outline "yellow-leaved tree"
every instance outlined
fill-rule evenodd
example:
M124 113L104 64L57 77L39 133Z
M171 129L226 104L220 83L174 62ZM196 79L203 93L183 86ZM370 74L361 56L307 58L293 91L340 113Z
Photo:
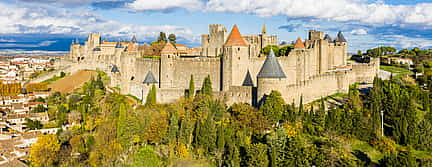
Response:
M46 134L48 135L41 135L36 142L36 143L32 144L31 149L29 160L31 161L31 165L37 167L44 167L53 166L53 165L57 159L57 155L60 149L60 145L59 141L56 136L57 135L50 134Z

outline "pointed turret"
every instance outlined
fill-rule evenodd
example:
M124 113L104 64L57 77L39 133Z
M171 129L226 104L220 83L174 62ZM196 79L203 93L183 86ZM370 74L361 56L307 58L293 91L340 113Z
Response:
M326 34L324 38L324 40L326 40L330 43L334 42L333 41L329 34Z
M248 70L245 78L243 82L242 86L254 86L253 83L250 72L248 71L250 70Z
M298 48L303 49L305 48L305 46L301 38L299 36L299 39L298 37L294 46L294 48Z
M146 75L145 80L144 78L143 84L153 84L157 83L157 82L152 72L150 70Z
M112 73L119 73L120 72L117 66L115 65L114 64L111 70Z
M247 47L248 45L247 43L242 37L237 26L238 25L234 25L234 26L231 31L230 35L229 35L225 44L226 47L233 46L240 46Z
M259 73L258 74L257 78L286 78L286 76L282 69L272 49L271 48L270 53L266 58L264 63Z
M138 43L137 39L136 39L135 35L134 35L131 40L131 43Z
M344 36L340 30L339 33L338 33L336 38L335 41L336 42L345 42L346 43L347 42Z
M267 33L266 24L263 24L262 33L262 35L266 35Z

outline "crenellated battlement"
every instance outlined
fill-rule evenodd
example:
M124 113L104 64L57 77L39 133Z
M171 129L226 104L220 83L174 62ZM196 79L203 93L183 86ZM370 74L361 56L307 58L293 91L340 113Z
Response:
M347 43L342 33L338 33L335 39L321 31L309 31L309 35L306 40L298 38L292 50L288 53L279 57L272 56L271 63L265 63L270 56L260 52L267 45L278 45L277 36L267 34L267 29L264 25L260 34L250 35L242 35L238 27L234 25L229 35L226 27L220 24L211 24L209 28L209 33L202 35L201 46L194 48L179 44L175 45L167 42L139 45L137 40L133 38L132 42L118 41L114 42L103 41L99 33L91 33L83 46L77 42L73 42L70 47L71 51L67 57L68 60L74 63L74 68L78 69L87 68L104 70L111 78L110 85L121 88L121 93L130 94L140 98L149 91L149 85L143 84L147 74L151 73L157 87L158 102L164 103L171 102L182 97L187 90L192 74L195 84L195 89L199 90L205 78L210 76L215 96L230 104L238 102L243 102L256 105L273 90L280 91L286 102L298 102L301 96L306 103L335 93L343 93L347 91L350 84L357 82L370 82L379 71L379 60L372 59L371 63L365 64L347 64ZM112 70L115 65L116 70Z

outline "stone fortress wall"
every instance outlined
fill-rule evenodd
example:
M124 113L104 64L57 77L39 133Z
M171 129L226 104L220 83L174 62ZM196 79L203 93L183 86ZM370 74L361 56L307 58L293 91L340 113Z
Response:
M138 42L102 42L99 33L92 33L84 45L73 43L68 57L64 60L72 63L64 63L75 69L98 69L107 72L112 79L111 86L120 88L122 94L130 94L145 99L152 84L156 84L158 102L163 103L174 102L183 96L189 87L190 75L194 75L195 90L200 90L205 77L210 76L215 97L222 99L228 104L243 102L256 105L273 90L279 90L286 102L293 102L298 103L301 96L304 102L308 102L337 93L347 93L350 84L358 82L371 82L378 73L380 60L374 59L369 64L347 64L347 43L341 32L334 40L319 31L309 31L309 36L307 40L303 41L299 38L287 56L275 57L263 55L259 51L267 45L277 45L277 36L267 36L265 27L260 35L241 35L236 25L228 36L227 31L221 24L210 25L210 34L202 35L201 57L181 57L176 54L176 49L168 42L161 51L160 58L142 58L139 50L133 49L138 47ZM277 71L277 67L265 67L269 58L278 63L279 71L285 76L275 78L270 76L259 76L263 69ZM151 73L155 83L142 83ZM249 72L251 85L244 85ZM114 65L118 71L113 72Z

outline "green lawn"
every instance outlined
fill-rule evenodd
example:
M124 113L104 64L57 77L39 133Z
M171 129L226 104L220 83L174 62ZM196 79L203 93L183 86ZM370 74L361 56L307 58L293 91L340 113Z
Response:
M380 69L386 71L393 73L394 77L399 78L400 78L407 75L411 75L415 74L411 71L400 67L392 66L386 66L382 65L381 64Z
M49 79L42 81L42 83L46 83L49 84L62 78L64 78L56 75L55 76Z
M377 163L378 163L378 161L384 157L384 154L380 152L374 148L369 144L366 142L358 140L354 140L356 141L353 141L352 146L351 146L353 151L357 150L362 152L368 155L372 162Z
M394 66L386 66L382 65L381 64L380 69L386 71L393 73L404 74L412 75L413 73L413 72L403 68Z

